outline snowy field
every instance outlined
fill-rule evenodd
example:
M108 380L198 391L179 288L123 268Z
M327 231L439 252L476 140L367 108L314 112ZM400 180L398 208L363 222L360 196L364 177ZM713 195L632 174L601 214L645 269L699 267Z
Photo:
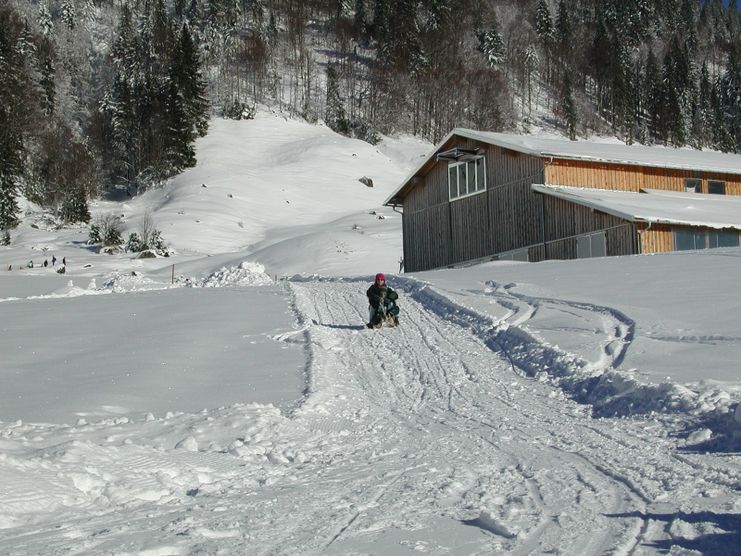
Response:
M374 146L340 137L325 129L263 113L251 122L214 121L209 135L198 143L199 165L162 188L120 203L99 202L93 211L121 213L130 232L148 210L176 254L142 261L125 254L101 255L85 245L86 227L57 230L32 206L9 246L0 252L0 554L542 554L736 554L741 543L741 456L737 408L741 397L740 250L528 264L500 262L462 269L400 275L401 215L379 205L432 147L406 137ZM380 270L400 292L400 328L368 331L364 290ZM65 276L37 265L53 255L68 262ZM371 177L373 189L357 180Z

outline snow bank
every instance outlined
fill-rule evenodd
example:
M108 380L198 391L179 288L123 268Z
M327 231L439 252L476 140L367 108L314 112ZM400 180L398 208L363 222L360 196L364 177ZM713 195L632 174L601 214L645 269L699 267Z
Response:
M259 263L248 261L244 261L237 266L223 267L204 278L200 279L190 278L185 279L183 283L189 287L218 288L234 286L255 286L270 285L274 283L273 279L265 273L265 266Z

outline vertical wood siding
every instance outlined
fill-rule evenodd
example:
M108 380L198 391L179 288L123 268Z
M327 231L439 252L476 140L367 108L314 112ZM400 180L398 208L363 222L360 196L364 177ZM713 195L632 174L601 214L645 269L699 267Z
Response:
M435 164L426 176L416 184L404 199L404 217L403 221L405 270L410 272L450 265L537 243L542 237L540 210L542 199L530 190L531 184L543 182L543 163L541 159L477 142L461 139L453 145L468 148L478 147L486 157L487 191L450 202L448 188L448 165L444 160Z
M703 192L707 192L707 180L725 181L727 194L741 195L741 176L717 173L674 170L627 165L565 160L548 160L454 136L444 147L478 148L486 157L487 191L450 202L448 190L448 165L446 161L432 162L425 168L427 175L416 178L404 199L403 234L405 270L410 272L448 266L528 246L530 261L558 258L576 258L576 235L606 230L607 256L672 251L673 247L672 229L655 226L647 230L613 216L532 192L530 186L534 183L634 191L644 188L684 191L684 178L701 178Z
M725 182L726 195L741 195L741 176L737 175L686 170L676 170L632 165L610 164L583 161L563 160L556 159L545 164L545 179L547 184L630 191L637 192L643 188L659 189L674 191L684 191L684 178L698 178L702 180L702 192L707 193L707 180L719 180Z
M605 231L606 236L606 256L628 255L639 253L639 244L635 225L618 217L604 213L560 199L543 195L546 238L547 244L541 252L543 258L554 259L565 259L576 258L576 237L585 233Z
M672 228L667 225L659 225L653 224L650 228L645 224L639 224L640 236L641 252L647 254L669 252L674 251L674 245L672 232Z

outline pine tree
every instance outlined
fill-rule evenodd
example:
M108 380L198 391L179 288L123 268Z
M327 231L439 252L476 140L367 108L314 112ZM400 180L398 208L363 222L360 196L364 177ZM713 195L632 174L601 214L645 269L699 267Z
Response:
M576 140L577 112L573 91L572 80L569 71L564 71L563 74L561 87L559 97L559 108L562 124L566 130L570 140Z
M139 45L134 33L131 12L127 4L123 4L118 32L112 48L111 59L115 74L111 84L102 102L102 106L108 117L108 133L111 174L115 184L125 186L136 185L141 168L141 157L142 151L140 142L141 132L141 98L136 98L144 91L139 82L142 75L139 65Z
M559 51L561 56L565 56L571 51L572 47L573 30L571 22L571 18L566 0L560 0L558 6L555 30L555 36Z
M355 38L363 38L366 36L368 25L365 4L366 0L356 0L355 5L355 9L353 21L353 30Z
M727 67L720 84L720 100L722 115L722 119L718 120L724 130L722 139L719 143L719 147L724 151L733 152L741 152L741 41L737 40L730 50Z
M181 30L176 49L176 54L173 61L173 78L182 94L184 101L184 109L187 116L189 125L193 127L198 135L205 136L208 130L209 102L206 96L206 83L201 73L201 62L188 25L184 25Z
M349 122L347 121L343 102L340 94L339 81L337 72L333 65L329 65L327 69L327 90L325 120L328 127L338 133L345 135L349 135L350 131Z
M23 140L23 133L26 126L25 119L28 113L27 97L30 92L29 77L25 65L25 54L22 38L23 24L9 6L2 5L0 9L0 89L0 230L6 230L18 224L18 185L23 172L23 160L25 156L25 146Z
M479 35L479 50L486 56L489 67L494 67L503 63L505 59L505 45L499 30L499 25L495 16L489 30Z
M75 29L76 21L76 14L75 5L73 0L62 0L61 7L61 17L60 15L62 21L71 32Z
M56 104L56 87L55 70L53 58L54 54L54 48L48 36L44 36L41 40L37 48L36 55L36 63L40 78L39 84L42 90L43 98L44 111L47 116L51 116L54 113Z
M648 126L649 138L654 140L660 138L660 108L663 89L661 71L658 60L655 55L653 49L649 49L645 65L643 91L643 107Z
M535 29L536 33L543 43L546 44L552 40L555 34L551 13L547 0L538 0L535 15Z
M68 191L62 203L60 211L60 215L64 221L69 223L80 222L86 223L90 221L91 217L85 192L81 187L76 187Z
M42 0L39 4L38 11L38 23L42 33L45 36L51 36L53 29L53 22L49 7L46 0Z

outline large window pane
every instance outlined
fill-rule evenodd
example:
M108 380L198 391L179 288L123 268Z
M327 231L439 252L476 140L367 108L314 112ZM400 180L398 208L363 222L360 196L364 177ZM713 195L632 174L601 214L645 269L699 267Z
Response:
M701 180L696 178L685 178L684 182L685 184L685 192L701 193Z
M459 195L467 195L467 164L461 164L457 167L458 170Z
M691 250L695 249L695 236L694 232L686 230L674 230L675 250Z
M721 195L725 194L725 182L716 180L708 180L708 193L711 194L721 194Z
M449 198L452 199L456 198L458 196L457 173L457 168L454 166L449 166Z
M485 180L485 166L484 161L486 160L482 157L483 158L479 158L475 161L476 165L476 191L483 191L486 189Z
M735 247L740 246L740 238L738 232L723 231L721 232L717 232L717 247Z
M589 236L580 236L576 238L577 246L577 258L581 259L584 258L591 258L591 244Z
M467 182L468 186L468 193L474 193L476 190L476 165L475 161L471 161L466 164L467 168L468 178Z
M604 231L600 233L592 234L590 238L591 257L602 257L606 256L606 236Z

